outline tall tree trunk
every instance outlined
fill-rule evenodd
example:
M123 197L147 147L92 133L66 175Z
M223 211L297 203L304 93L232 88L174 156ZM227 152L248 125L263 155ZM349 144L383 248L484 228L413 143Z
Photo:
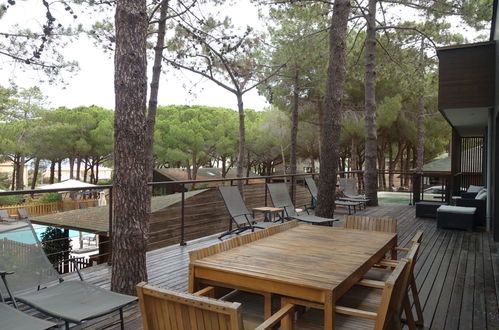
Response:
M222 178L226 178L227 171L226 168L226 159L228 159L224 156L221 157L222 167Z
M16 176L16 190L23 190L24 188L24 184L25 164L25 157L23 156L19 156L18 158Z
M330 50L327 76L324 116L322 122L320 148L320 162L321 166L319 179L318 196L318 201L316 213L319 216L332 218L334 216L337 175L337 166L339 154L340 134L341 127L340 122L342 107L342 99L346 74L346 46L348 19L351 7L350 0L335 0L333 8L333 13L331 25L329 33L329 46Z
M388 184L391 190L394 185L394 173L393 175L394 167L393 151L393 147L392 143L390 143L388 144L389 162L388 166L389 168L389 177Z
M136 283L147 280L146 258L148 227L148 216L147 212L150 199L147 183L146 164L147 159L146 138L147 59L146 54L146 47L148 23L146 0L117 0L115 23L116 38L115 59L115 150L114 154L115 168L113 196L112 243L112 270L111 289L117 292L134 295Z
M58 177L58 182L61 182L62 180L62 159L58 161L58 174L57 179Z
M366 128L365 157L365 172L364 177L366 196L370 201L369 204L373 206L378 206L377 185L377 177L378 173L376 164L377 152L377 138L376 115L376 65L375 61L376 41L376 10L377 0L369 0L367 17L367 29L365 43L365 105L366 115L365 124Z
M97 184L99 180L99 171L100 161L98 158L95 163L95 177L94 184Z
M76 161L77 161L76 176L76 180L81 180L81 159L79 156Z
M150 88L146 126L146 164L147 182L153 182L154 158L153 150L154 138L154 129L155 125L158 102L159 85L162 65L162 58L166 28L167 11L169 3L169 0L164 0L160 5L160 17L158 23L158 27L156 44L154 48L154 60ZM149 189L149 193L152 198L152 185ZM150 210L150 204L148 204L148 214Z
M18 168L18 157L17 154L14 158L13 163L14 163L13 166L11 182L11 190L13 190L13 192L16 188L17 170Z
M237 177L241 178L244 174L244 169L246 165L245 158L246 154L245 149L245 117L244 110L243 97L241 93L236 94L238 103L239 123L239 137L238 150L237 173ZM244 194L243 189L243 181L239 179L238 186L240 191L242 195Z
M69 159L69 179L74 179L74 159L75 158L71 157Z
M85 158L84 163L84 168L83 181L86 182L87 182L89 166L89 163L88 158Z
M36 158L34 162L34 166L33 177L30 188L33 190L35 189L38 177L39 168L40 160L39 158Z
M416 171L421 174L423 170L424 160L425 134L425 125L424 121L425 107L424 82L425 75L424 66L425 62L424 43L424 37L422 37L421 42L420 56L419 65L419 75L421 87L420 86L417 119L417 141L416 164Z
M294 78L293 100L292 109L292 117L291 133L290 158L290 174L293 175L297 173L297 146L298 128L299 96L299 92L298 88L299 81L298 70L296 70ZM292 195L291 197L294 202L296 199L296 189L293 185L292 190ZM292 183L295 183L295 180L291 180Z
M56 161L52 160L51 159L50 172L50 176L49 183L52 184L54 183L55 179L55 169Z

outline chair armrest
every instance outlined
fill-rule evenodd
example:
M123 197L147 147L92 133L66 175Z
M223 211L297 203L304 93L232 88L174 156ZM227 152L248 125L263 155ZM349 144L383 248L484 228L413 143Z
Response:
M398 251L404 252L408 252L411 250L408 248L404 248L396 247L395 250Z
M4 276L13 274L16 272L6 271L0 270L0 276L4 277Z
M383 289L385 286L385 282L374 280L366 279L362 279L355 285L358 285L368 287Z
M199 296L202 296L214 298L215 294L215 288L211 286L208 286L192 294Z
M257 330L267 330L271 329L277 324L285 317L287 317L291 316L294 311L294 305L292 304L286 304L285 306L275 313L269 318L254 329Z
M335 308L335 312L342 314L360 317L369 319L376 320L377 316L378 316L377 313L366 311L348 307L340 306L336 306Z

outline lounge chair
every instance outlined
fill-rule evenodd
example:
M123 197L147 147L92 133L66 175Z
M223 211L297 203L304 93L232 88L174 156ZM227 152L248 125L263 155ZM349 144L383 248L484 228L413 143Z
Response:
M28 219L29 217L27 210L24 208L20 208L16 211L18 211L18 215L20 220Z
M30 330L43 330L52 328L58 325L52 322L46 321L29 315L22 312L18 310L18 306L16 301L14 297L8 291L10 301L14 307L7 305L6 300L2 294L0 289L0 296L1 300L0 305L0 328L3 329ZM11 275L14 273L8 273L0 270L0 276L5 286L7 275Z
M12 218L11 218L7 210L0 210L0 221L8 222L12 222L17 220Z
M114 312L119 312L120 320L111 323L118 324L124 329L123 316L123 307L135 301L136 297L115 293L94 285L84 282L81 273L77 271L81 281L75 280L64 280L54 268L45 254L30 222L25 220L25 225L2 233L4 240L0 248L0 269L7 272L15 269L15 273L10 277L7 286L15 299L45 314L64 322L67 329L72 324L84 324L90 320L98 318ZM22 236L22 241L15 240Z
M272 222L256 222L251 213L247 208L237 186L219 186L218 188L227 209L230 215L229 229L217 238L221 239L225 236L232 234L239 234L247 230L251 230L252 232L256 229L261 229L268 228L276 224ZM232 221L236 226L236 228L232 229Z
M334 205L344 206L348 208L348 213L350 216L351 212L351 208L353 207L355 214L357 206L358 208L362 207L363 203L359 201L352 201L336 200ZM314 179L312 177L308 177L304 179L306 180L305 181L309 191L312 196L312 197L315 202L317 201L318 189Z
M305 212L297 212L293 204L286 184L284 183L268 183L267 186L272 202L275 207L283 208L284 210L286 220L296 219L305 222L313 224L318 224L325 225L327 224L332 225L336 221L340 220L332 218L334 219L320 217L313 215L309 214L307 209Z
M365 203L369 202L369 199L364 196L359 194L358 190L356 185L355 178L341 178L339 179L340 185L340 191L345 196L339 199L351 201L354 200L361 201Z
M230 302L214 299L204 295L211 295L213 287L201 290L194 294L182 293L150 285L143 282L137 285L137 291L144 330L188 329L193 330L223 329L240 330L244 330L241 304L236 302ZM269 330L281 322L281 329L287 330L292 328L292 320L294 312L294 306L291 304L286 304L269 318L255 328L255 330Z

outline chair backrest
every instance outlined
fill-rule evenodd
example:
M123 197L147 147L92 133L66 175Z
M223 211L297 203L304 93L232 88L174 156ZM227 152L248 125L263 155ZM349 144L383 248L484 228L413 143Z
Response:
M351 229L367 231L376 231L393 233L397 233L397 219L378 218L374 218L365 216L357 216L349 215L344 217L344 229Z
M13 271L16 273L8 277L9 287L14 295L46 286L53 283L57 283L61 278L48 259L36 234L30 222L27 219L18 221L19 225L12 229L6 228L4 231L0 226L0 269L4 271Z
M340 188L342 188L343 193L346 195L356 196L359 195L357 187L355 178L343 178L343 186L341 183L341 178L340 181Z
M4 210L0 210L0 220L5 220L10 219L10 217L7 210L3 209Z
M252 215L247 208L237 186L219 186L218 188L227 209L231 217L239 227L240 226L248 225L249 223L254 221Z
M79 209L84 209L88 208L88 206L87 202L79 202Z
M143 282L136 285L144 330L188 329L193 330L220 329L243 330L241 303L221 301L206 297L177 292L170 290L153 286Z
M395 316L399 316L402 308L402 303L398 304L401 296L404 297L406 291L404 287L406 278L408 274L408 263L406 259L401 259L400 261L389 277L386 281L384 286L378 311L374 329L391 329L391 323L400 319Z
M267 188L269 192L274 207L283 208L285 211L288 217L296 216L297 214L294 206L291 199L286 183L268 183Z
M28 219L29 217L27 210L24 208L20 208L16 211L18 211L19 219Z
M307 186L309 191L313 198L313 199L317 200L318 190L317 186L314 179L311 177L306 177L305 180Z

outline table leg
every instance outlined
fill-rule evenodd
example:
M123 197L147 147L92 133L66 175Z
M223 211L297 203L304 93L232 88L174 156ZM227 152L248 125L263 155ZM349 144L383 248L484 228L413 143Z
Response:
M266 320L272 316L272 294L270 293L263 293L264 301L264 316Z
M326 298L326 301L324 305L324 329L327 330L333 330L334 328L334 314L335 305L332 298L332 294L328 294Z
M189 293L193 293L197 291L198 283L198 282L194 277L194 266L190 265L189 267L188 286L188 291Z

